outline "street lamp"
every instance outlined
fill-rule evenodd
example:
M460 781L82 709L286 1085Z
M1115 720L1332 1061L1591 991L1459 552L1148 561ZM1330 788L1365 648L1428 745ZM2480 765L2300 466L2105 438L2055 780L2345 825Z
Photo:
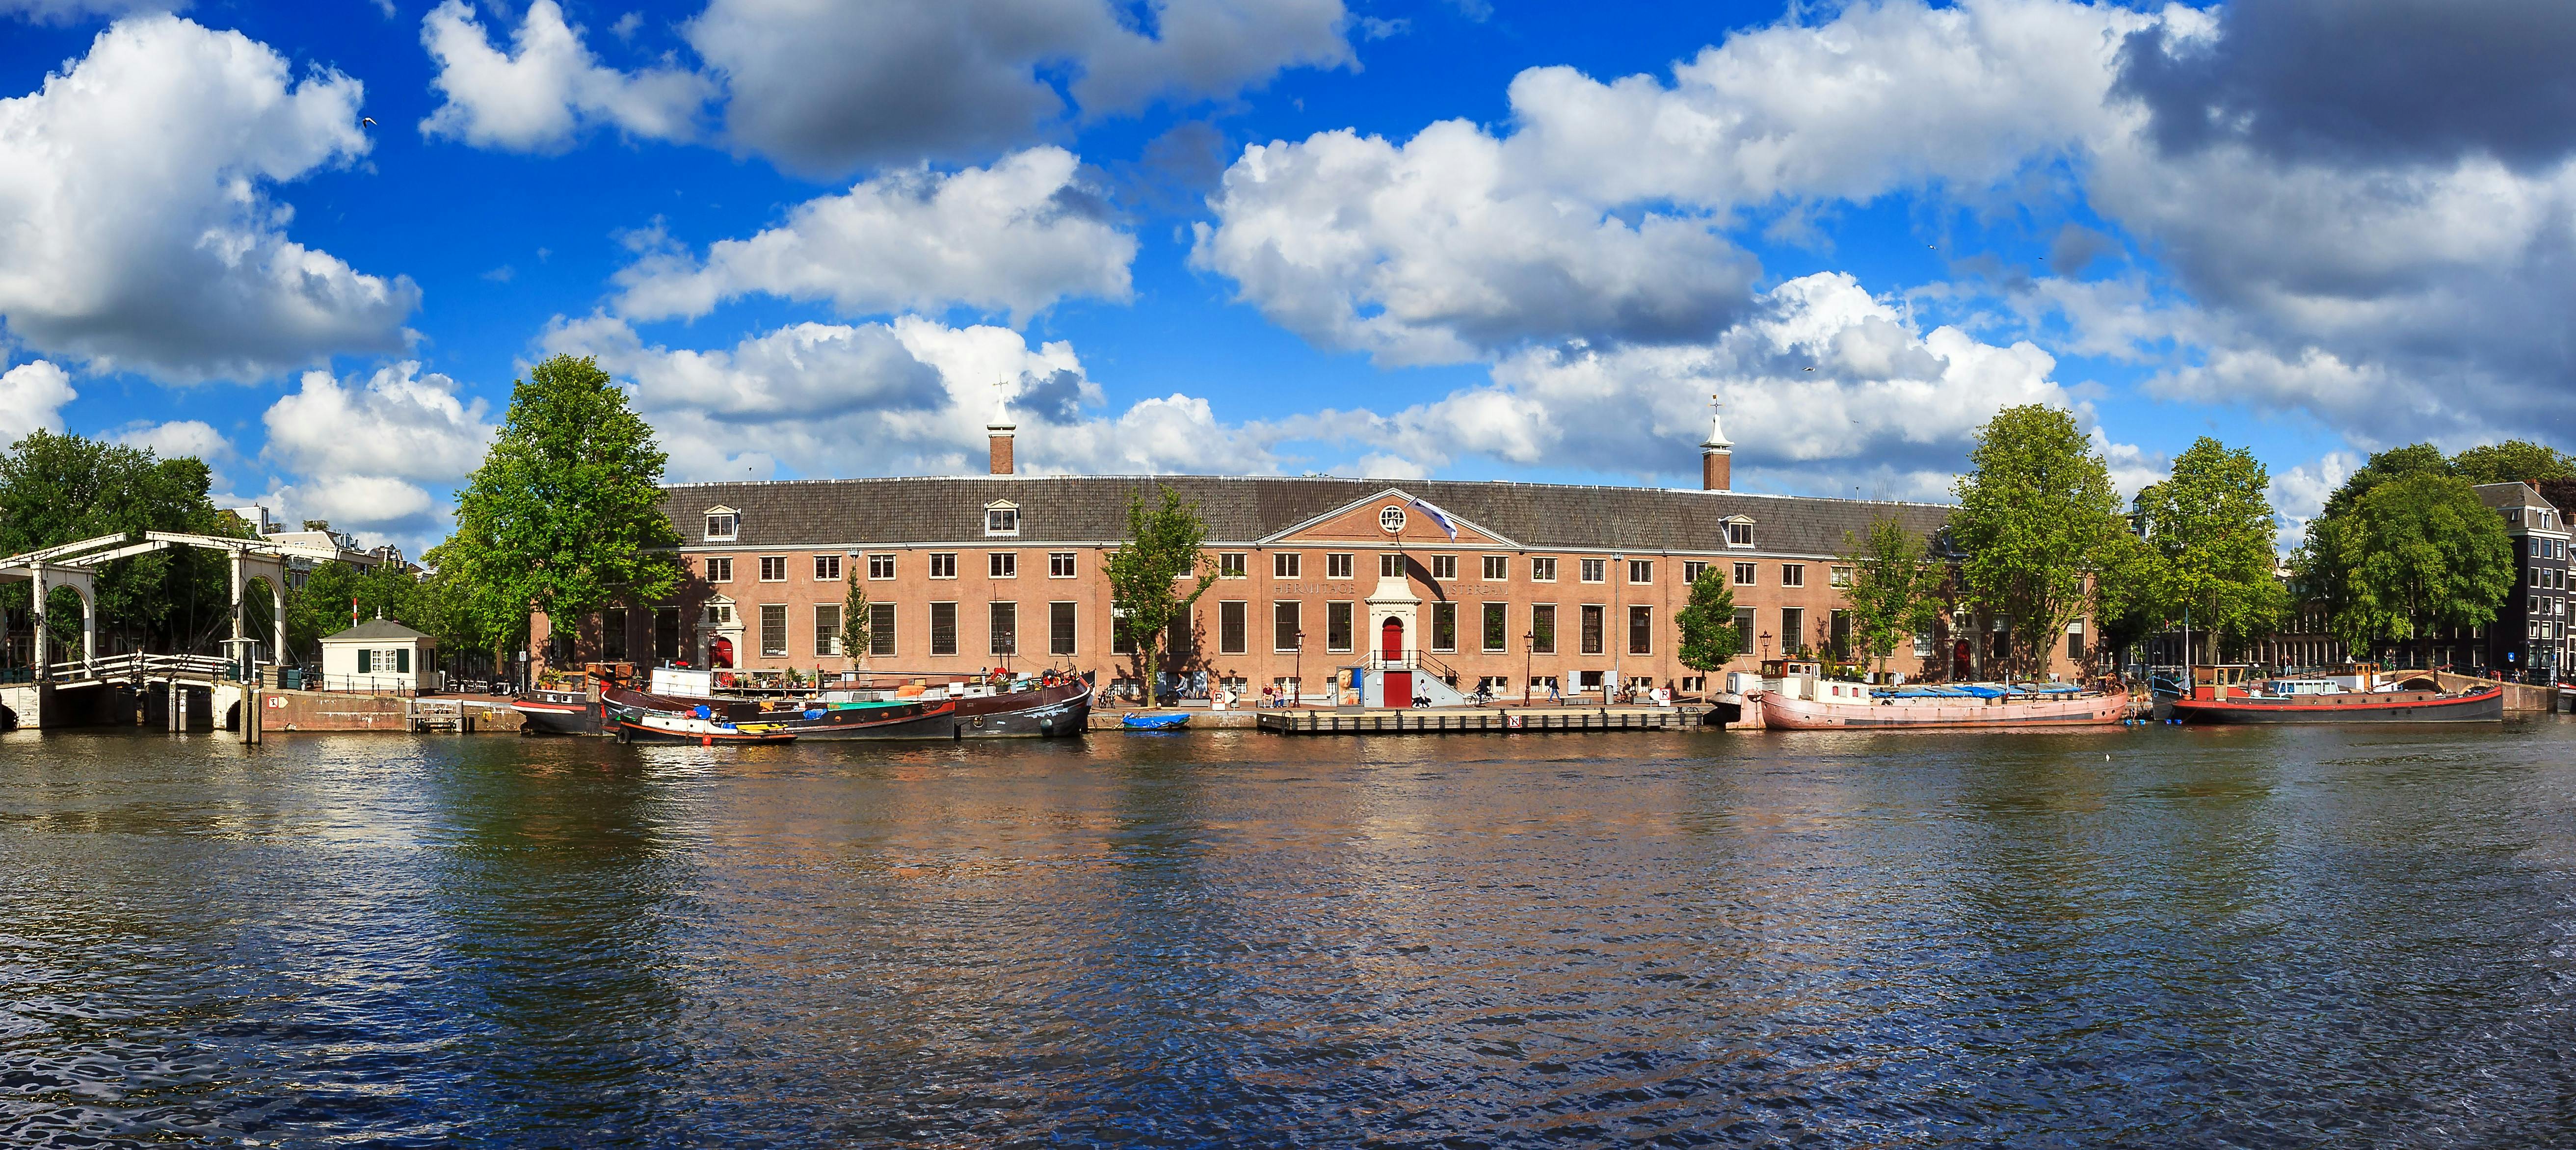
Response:
M1525 664L1524 705L1530 705L1534 688L1534 647L1535 631L1534 626L1524 634Z
M1293 671L1290 706L1302 704L1302 660L1304 633L1301 629L1295 632L1296 651L1292 665Z

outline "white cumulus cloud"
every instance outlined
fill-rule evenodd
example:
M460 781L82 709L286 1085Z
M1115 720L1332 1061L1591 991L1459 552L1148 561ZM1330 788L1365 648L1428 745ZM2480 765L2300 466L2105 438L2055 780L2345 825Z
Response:
M295 478L283 503L298 517L326 518L342 528L362 526L416 540L450 507L449 493L476 469L496 432L486 401L460 399L457 382L441 374L420 372L417 362L405 361L381 367L363 380L341 380L322 370L303 374L297 391L281 398L263 415L268 437L261 457Z
M64 427L59 410L78 396L63 368L48 361L37 360L0 372L0 448L13 443L36 430L59 431Z
M1021 470L1034 473L1271 469L1267 440L1258 431L1221 425L1204 399L1178 395L1142 401L1111 417L1097 413L1103 397L1069 344L1055 341L1033 347L1016 331L986 324L955 327L913 315L882 324L801 324L755 334L726 349L677 349L645 342L621 319L597 316L553 323L541 342L545 351L595 355L605 369L632 383L636 409L655 426L670 457L671 476L684 480L765 478L785 472L808 476L981 473L989 420L1002 398L1021 430L1017 456Z
M1018 152L987 166L946 174L915 168L891 172L793 208L786 222L745 239L719 241L700 260L676 251L656 251L617 274L619 312L638 319L702 316L724 301L755 292L796 300L827 300L842 314L853 316L961 305L1025 317L1069 296L1127 300L1137 241L1106 219L1104 206L1081 181L1077 156L1049 145Z
M0 312L12 334L32 348L101 370L125 369L173 380L262 377L340 352L399 351L420 293L408 279L374 277L286 237L291 212L268 199L262 188L362 156L369 146L357 123L359 82L323 68L296 82L285 57L245 37L160 15L121 21L98 36L85 56L53 75L35 93L0 101Z
M696 136L699 113L714 94L714 85L690 69L665 64L628 73L602 65L582 42L579 29L568 24L556 0L535 0L526 10L507 50L494 46L466 0L446 0L424 18L421 40L439 66L433 81L444 101L420 126L425 134L456 139L474 146L515 151L550 152L569 148L584 127L604 124L638 139L681 140Z

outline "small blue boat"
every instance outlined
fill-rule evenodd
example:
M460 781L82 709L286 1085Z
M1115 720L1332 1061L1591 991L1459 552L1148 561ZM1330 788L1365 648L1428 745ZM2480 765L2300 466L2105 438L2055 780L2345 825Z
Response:
M1187 713L1164 713L1160 714L1127 714L1122 719L1122 726L1128 730L1143 731L1170 731L1182 729L1190 718Z

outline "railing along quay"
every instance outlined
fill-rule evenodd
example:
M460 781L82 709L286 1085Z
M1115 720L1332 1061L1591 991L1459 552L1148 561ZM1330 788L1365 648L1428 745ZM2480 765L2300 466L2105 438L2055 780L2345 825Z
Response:
M1663 731L1699 726L1699 715L1679 707L1612 707L1310 710L1261 711L1258 728L1275 733L1334 735L1615 731Z

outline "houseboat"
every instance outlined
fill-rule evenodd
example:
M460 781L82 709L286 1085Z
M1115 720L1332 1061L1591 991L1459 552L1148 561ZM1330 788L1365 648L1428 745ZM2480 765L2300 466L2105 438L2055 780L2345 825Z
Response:
M2394 675L2364 663L2345 675L2257 679L2242 665L2200 666L2191 669L2191 695L2167 703L2175 719L2194 724L2289 724L2482 721L2502 719L2504 689L2502 683L2445 692L2429 672Z
M1793 729L1902 729L2043 728L2118 724L2129 714L2130 698L2125 692L2087 691L2070 684L1926 684L1883 686L1825 677L1816 664L1774 660L1764 662L1761 690L1747 693L1747 705L1759 705L1763 727Z

